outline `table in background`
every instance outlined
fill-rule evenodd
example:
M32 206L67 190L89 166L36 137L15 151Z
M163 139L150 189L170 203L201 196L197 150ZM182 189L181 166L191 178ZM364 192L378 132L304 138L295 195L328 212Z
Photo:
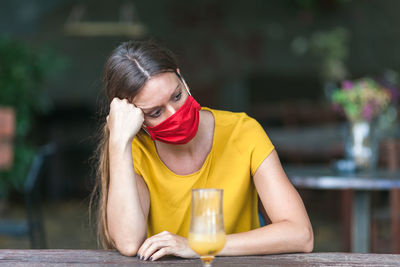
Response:
M114 251L90 250L0 250L0 266L80 266L84 265L101 266L149 266L153 265L160 266L171 266L175 267L184 266L201 266L200 259L184 259L172 257L164 258L154 262L140 260L135 257L125 257ZM400 266L400 255L390 254L366 254L344 253L310 253L306 254L300 253L294 254L271 255L253 256L227 257L217 257L214 261L213 266L283 266L382 266Z
M358 252L365 253L369 252L370 232L370 192L374 190L388 190L395 196L391 198L391 208L393 220L398 224L399 201L398 197L400 186L400 172L395 172L387 170L379 170L363 173L339 173L335 171L327 166L323 167L319 166L303 166L299 167L287 166L285 170L289 178L296 188L340 190L350 189L355 190L355 197L353 198L352 213L352 232L351 240L352 252ZM398 238L393 238L394 249L398 251ZM398 226L393 234L397 235L398 230Z

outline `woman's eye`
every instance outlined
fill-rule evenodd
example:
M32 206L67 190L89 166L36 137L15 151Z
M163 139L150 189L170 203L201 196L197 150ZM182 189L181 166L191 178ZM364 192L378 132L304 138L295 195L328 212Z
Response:
M180 93L178 93L175 97L175 101L177 101L181 99L182 93L181 91Z
M156 110L155 112L151 113L151 115L150 116L154 118L155 118L159 117L161 113L160 109Z

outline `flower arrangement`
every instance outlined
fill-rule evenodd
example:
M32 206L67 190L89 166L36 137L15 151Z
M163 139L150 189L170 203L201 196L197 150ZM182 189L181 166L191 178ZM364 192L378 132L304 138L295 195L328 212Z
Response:
M354 122L359 121L366 121L370 122L382 114L392 101L394 101L397 96L388 88L370 78L363 78L353 81L346 80L342 82L341 87L332 92L332 101L336 109L342 110L350 121Z

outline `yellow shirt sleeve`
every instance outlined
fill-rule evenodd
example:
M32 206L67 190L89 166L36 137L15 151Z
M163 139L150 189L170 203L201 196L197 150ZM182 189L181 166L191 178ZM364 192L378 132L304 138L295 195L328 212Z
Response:
M246 118L244 119L242 128L244 137L241 145L250 149L250 166L251 174L253 177L258 168L264 160L273 151L274 147L272 143L261 125L254 119L246 115Z
M143 158L147 153L148 148L145 146L148 146L150 142L146 139L148 139L152 140L150 138L146 138L146 134L144 132L140 131L135 137L132 142L132 154L134 169L135 173L143 177L142 170L144 166L145 168L144 158Z

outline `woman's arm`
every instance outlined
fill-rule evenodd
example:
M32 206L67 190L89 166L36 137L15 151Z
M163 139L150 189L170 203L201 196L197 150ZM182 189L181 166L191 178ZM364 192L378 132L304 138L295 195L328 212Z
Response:
M110 177L107 205L107 222L109 233L116 247L123 255L130 256L134 256L147 236L147 219L150 202L148 189L142 177L135 173L133 164L131 142L141 127L143 120L143 115L140 109L136 108L125 100L114 99L111 104L109 117L107 121L110 131L109 147Z
M142 177L135 173L133 168L130 144L126 146L112 145L110 142L110 181L107 208L107 219L109 232L117 248L121 254L128 256L134 256L147 236L147 218L149 210L149 193L146 185Z
M225 247L218 255L230 256L241 255L273 254L277 253L294 252L311 252L313 248L313 231L306 210L300 197L294 187L292 186L283 170L275 149L263 162L257 170L254 176L254 180L258 193L267 212L272 222L272 224L251 231L235 234L227 235L227 241ZM189 247L187 238L182 237L168 232L163 232L147 239L139 249L138 254L143 260L156 260L166 255L173 255L186 258L195 257L197 256Z
M254 182L261 200L268 215L272 222L272 224L253 230L242 233L228 235L226 245L219 255L244 255L267 254L291 252L311 252L313 248L313 233L311 224L302 201L299 195L288 179L282 167L275 149L263 162L257 170L254 176Z

